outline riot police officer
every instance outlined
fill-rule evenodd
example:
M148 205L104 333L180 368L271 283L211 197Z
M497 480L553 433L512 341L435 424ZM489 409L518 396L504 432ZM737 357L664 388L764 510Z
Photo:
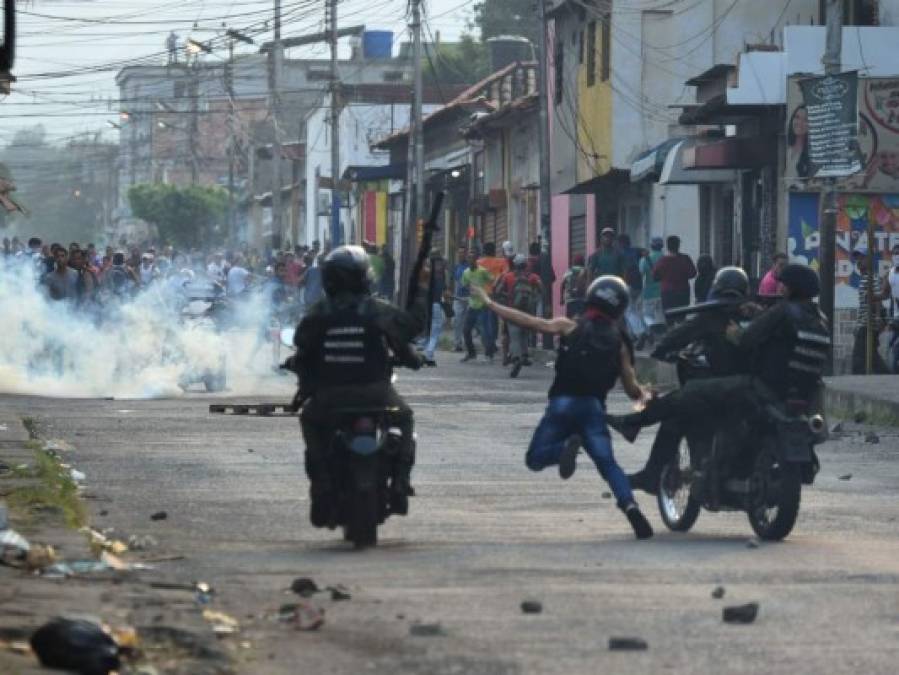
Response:
M333 431L331 411L342 408L381 407L394 409L392 422L402 431L402 441L391 484L391 512L405 515L408 510L408 497L411 493L410 476L414 461L413 412L391 385L392 359L415 370L421 367L421 360L409 343L423 330L426 320L426 292L417 293L418 300L410 312L405 311L370 295L371 266L367 253L359 246L343 246L332 251L323 262L322 278L325 297L310 308L298 327L294 339L296 348L295 365L300 381L299 397L306 402L301 415L301 424L306 447L305 460L307 474L310 481L311 521L317 528L333 523L333 494L326 455Z
M705 359L708 366L701 377L725 377L746 372L746 360L742 358L737 346L727 338L727 328L733 322L749 318L758 311L755 305L748 302L750 287L747 274L740 267L724 267L716 273L707 301L694 307L695 313L687 320L668 331L651 354L656 360L668 360L692 344ZM669 419L660 424L647 463L642 470L629 476L631 487L656 495L661 471L672 460L685 431L677 419ZM695 377L697 373L690 373L689 377Z
M730 410L739 410L758 405L760 401L785 400L792 397L812 402L820 390L823 372L829 356L830 341L827 321L813 301L820 291L820 283L814 270L805 265L791 264L784 269L781 279L786 291L785 300L762 313L745 331L734 323L728 325L727 334L750 364L750 374L695 380L668 395L653 399L642 412L621 416L608 416L608 423L633 443L642 427L677 417L687 423L705 419L714 420Z

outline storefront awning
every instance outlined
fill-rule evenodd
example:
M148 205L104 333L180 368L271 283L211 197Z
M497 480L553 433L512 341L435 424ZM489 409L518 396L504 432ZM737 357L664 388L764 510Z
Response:
M658 180L659 184L672 185L704 184L709 183L729 183L735 181L737 177L737 171L725 168L716 168L710 169L694 168L690 166L696 153L696 147L704 142L699 139L685 139L680 141L668 152Z
M682 139L678 138L669 139L640 155L633 163L630 170L630 181L633 183L648 179L656 179L660 176L666 160L670 152Z

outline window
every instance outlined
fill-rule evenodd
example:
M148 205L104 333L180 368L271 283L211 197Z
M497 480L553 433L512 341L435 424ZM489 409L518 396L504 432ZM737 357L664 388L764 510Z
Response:
M601 51L601 79L604 83L610 79L611 59L611 52L611 13L607 12L602 20Z
M562 103L563 99L564 54L564 45L563 40L557 40L555 45L554 72L555 102L557 105Z
M586 76L587 82L587 86L594 86L596 79L596 21L590 21L587 30L586 57L586 64L587 72Z

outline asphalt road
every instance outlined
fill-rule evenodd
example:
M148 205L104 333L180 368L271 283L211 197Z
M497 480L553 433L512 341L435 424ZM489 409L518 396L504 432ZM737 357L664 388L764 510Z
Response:
M411 516L388 521L378 550L354 553L335 534L310 527L297 421L207 415L208 399L199 396L153 401L56 400L0 396L0 405L37 418L48 434L73 442L72 462L86 474L95 524L159 538L161 551L185 555L185 560L159 564L158 577L207 580L218 589L216 606L241 618L250 648L240 658L241 673L617 673L895 673L899 659L899 434L879 429L880 444L867 443L857 427L821 450L823 468L816 485L805 491L799 525L786 543L746 547L752 533L744 515L703 513L691 534L666 533L651 497L641 500L658 533L653 540L637 543L594 468L582 457L575 478L563 483L553 469L537 475L525 469L522 455L543 407L551 371L541 366L526 369L520 380L509 380L498 366L455 363L454 355L442 355L440 368L402 376L401 387L415 407L420 441ZM335 603L322 596L327 622L318 633L299 633L267 617L291 596L284 591L297 576L312 576L320 585L341 583L351 588L352 601ZM762 606L755 624L738 626L721 623L723 605L757 601ZM616 438L617 456L628 471L637 468L647 456L650 433L633 447ZM609 652L608 639L614 636L642 637L650 646L643 652ZM443 635L425 637L409 635L414 622L441 623ZM288 383L274 379L267 401L289 397ZM525 598L541 601L543 613L524 616L519 607ZM150 513L166 509L169 519L151 523ZM718 584L727 590L723 600L710 597ZM624 410L625 398L616 394L611 407Z

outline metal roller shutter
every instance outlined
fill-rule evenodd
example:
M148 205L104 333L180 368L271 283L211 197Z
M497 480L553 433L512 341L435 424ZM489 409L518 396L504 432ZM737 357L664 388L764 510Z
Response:
M586 217L584 215L571 217L569 223L569 261L573 260L574 256L579 254L586 255Z

